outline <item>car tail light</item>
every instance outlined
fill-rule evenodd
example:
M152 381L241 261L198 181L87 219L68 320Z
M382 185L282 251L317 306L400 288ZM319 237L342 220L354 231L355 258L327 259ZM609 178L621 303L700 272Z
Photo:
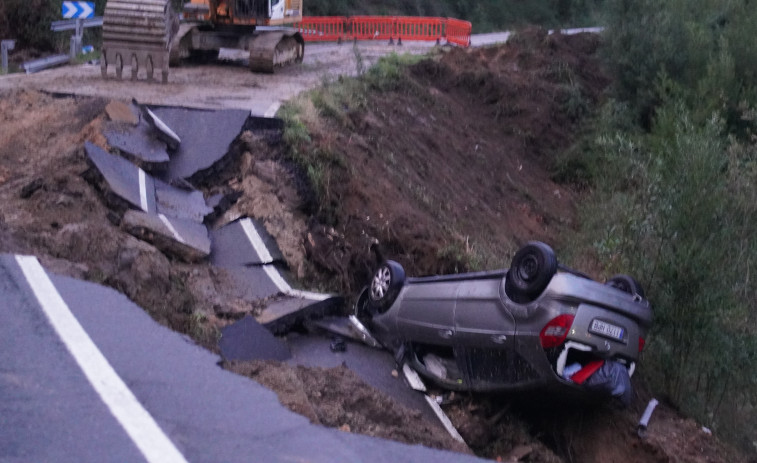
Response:
M561 345L565 341L573 322L574 316L570 314L563 314L553 319L545 325L540 334L540 339L542 347L546 349Z
M641 353L645 346L645 339L641 337L639 337L638 350Z

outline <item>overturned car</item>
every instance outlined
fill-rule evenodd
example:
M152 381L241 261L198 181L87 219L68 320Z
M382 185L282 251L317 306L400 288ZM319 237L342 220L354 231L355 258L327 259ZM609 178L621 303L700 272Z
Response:
M488 392L511 391L554 386L606 393L628 404L632 397L630 379L652 322L652 309L639 283L628 275L618 275L601 284L581 273L559 264L552 249L542 242L530 242L516 253L509 270L414 278L407 277L401 265L393 261L384 261L358 299L353 318L381 344L394 352L398 362L407 364L428 380L446 389Z

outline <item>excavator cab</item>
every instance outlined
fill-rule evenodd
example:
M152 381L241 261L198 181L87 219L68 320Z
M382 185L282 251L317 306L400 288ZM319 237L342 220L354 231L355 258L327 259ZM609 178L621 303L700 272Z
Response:
M186 3L184 9L187 18L207 20L214 23L253 25L278 25L293 24L302 20L302 0L193 0L189 3ZM198 12L203 13L198 16Z
M233 19L248 20L253 19L262 23L263 23L270 19L271 11L271 3L276 0L223 0L224 2L228 1L231 5L230 12ZM279 0L279 4L283 2L283 0Z

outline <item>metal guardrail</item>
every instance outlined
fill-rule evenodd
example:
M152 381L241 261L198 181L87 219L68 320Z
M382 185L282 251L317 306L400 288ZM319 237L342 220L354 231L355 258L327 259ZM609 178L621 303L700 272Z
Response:
M61 54L26 62L22 63L22 68L29 74L33 73L52 67L64 64L70 62L70 56L66 54Z
M74 60L80 52L82 48L83 31L85 28L98 27L102 27L103 23L103 17L94 17L85 19L79 18L56 21L51 23L51 31L58 32L71 30L75 31L70 41L70 58Z
M51 23L51 31L58 32L77 29L77 22L81 21L83 28L101 27L103 23L103 17L92 17L94 18L82 19L69 19L65 20L55 21Z

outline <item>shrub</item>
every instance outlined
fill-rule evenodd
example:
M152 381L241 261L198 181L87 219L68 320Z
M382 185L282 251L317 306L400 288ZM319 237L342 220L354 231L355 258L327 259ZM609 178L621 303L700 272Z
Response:
M4 31L2 39L17 39L19 48L25 48L29 47L45 51L54 50L56 41L54 34L49 28L52 21L61 19L60 3L52 0L4 0L0 5L0 31Z
M751 234L757 224L755 148L723 135L725 123L715 113L700 125L673 83L672 95L661 89L656 90L663 100L648 134L615 130L605 125L592 144L592 157L587 161L594 169L595 194L583 207L584 241L593 236L592 249L605 264L607 273L630 272L642 281L655 308L655 325L647 340L643 374L656 390L701 421L727 435L736 436L746 447L757 423L755 387L757 380L757 330L753 328L757 312L757 300L750 277L756 271L757 249Z
M740 127L745 132L743 121L739 121L739 107L743 100L754 102L757 95L754 82L757 75L757 50L752 45L754 31L757 27L757 9L747 1L693 0L673 0L661 3L650 0L608 0L605 12L605 57L615 81L615 97L629 103L642 124L649 129L661 97L653 84L662 74L686 92L684 96L696 123L702 123L716 110L723 114L728 132Z

